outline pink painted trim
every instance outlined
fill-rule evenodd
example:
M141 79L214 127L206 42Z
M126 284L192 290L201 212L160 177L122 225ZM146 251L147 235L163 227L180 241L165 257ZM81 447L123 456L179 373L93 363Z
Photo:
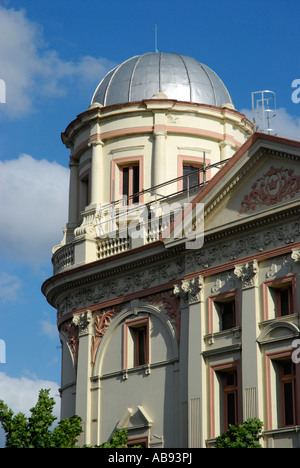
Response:
M299 148L300 146L300 142L289 140L283 138L257 132L255 132L238 150L230 159L217 173L211 180L196 196L191 202L193 207L198 203L202 201L205 197L224 177L237 163L246 153L250 151L251 147L258 141L260 141L260 146L262 146L265 141L269 141ZM170 232L174 230L175 220L170 227ZM165 237L163 232L159 239L163 241ZM258 147L255 149L258 150Z
M116 190L116 183L115 186L115 194L113 194L113 188L114 186L113 181L116 180L116 174L119 168L118 167L127 166L135 163L139 164L139 191L142 192L144 185L144 155L140 155L138 156L134 156L118 158L112 160L111 163L111 202L116 201L121 199L122 189L122 184L121 177L119 177L119 195L117 195ZM144 195L140 195L140 203L143 203L144 199ZM118 174L120 175L121 170Z
M184 275L184 279L192 279L200 275L206 277L214 275L225 271L234 269L236 264L241 264L246 263L251 261L255 258L257 261L261 261L292 252L292 249L300 248L300 242L295 243L284 246L278 247L274 249L238 259L219 265L194 272L185 276Z
M296 282L296 276L295 274L284 277L272 279L272 280L265 281L263 284L263 319L264 321L269 320L268 301L268 288L276 286L283 285L287 283L292 283L292 300L293 314L297 314L297 305Z
M266 424L265 430L269 430L273 429L272 412L272 403L271 380L271 360L282 359L286 357L291 357L292 350L288 349L283 351L271 353L267 353L265 356L265 374L266 396L266 409L267 413ZM296 424L299 424L300 420L300 395L299 391L300 385L300 369L299 365L296 365L296 392L295 396L296 408Z
M215 438L217 435L215 429L215 407L214 402L215 396L214 381L214 377L215 373L221 371L225 371L229 369L236 369L237 375L237 383L238 405L238 421L242 423L242 400L241 395L242 397L241 380L241 364L239 360L229 362L210 366L209 369L209 376L210 392L209 390L210 402L209 409L210 413L209 417L210 421L210 438Z
M177 166L177 177L182 177L183 175L183 167L185 164L188 165L194 165L200 167L198 168L202 168L204 163L204 158L199 156L192 156L178 155ZM177 190L180 191L183 189L183 181L182 179L178 181L177 186ZM207 179L210 180L211 178L211 169L208 169L207 174ZM211 159L205 158L206 165L212 164L211 163ZM203 183L203 174L201 173L199 174L200 178L200 183Z
M123 330L123 370L128 369L128 336L129 328L143 326L145 325L147 330L146 347L146 361L145 365L149 364L150 356L150 316L146 317L142 317L137 319L129 320L124 323Z

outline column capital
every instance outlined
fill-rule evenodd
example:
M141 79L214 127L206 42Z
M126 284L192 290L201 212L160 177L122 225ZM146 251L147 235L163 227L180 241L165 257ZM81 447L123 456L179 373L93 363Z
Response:
M259 269L257 260L254 259L253 261L244 264L236 265L235 264L234 274L239 278L242 280L243 288L248 288L256 286L256 280Z
M94 138L92 137L91 136L88 142L88 147L92 147L97 146L99 145L104 146L104 142L101 139L97 137Z
M201 301L201 292L203 288L204 284L204 277L200 275L196 277L188 280L183 280L181 284L174 285L174 294L178 297L186 301L190 304Z
M153 133L154 138L160 137L161 136L166 138L167 136L167 131L165 129L161 128L155 128L154 126Z
M78 327L79 335L80 336L81 336L89 334L89 325L91 321L92 317L92 312L89 310L86 311L80 314L75 315L73 318L72 323L76 326Z

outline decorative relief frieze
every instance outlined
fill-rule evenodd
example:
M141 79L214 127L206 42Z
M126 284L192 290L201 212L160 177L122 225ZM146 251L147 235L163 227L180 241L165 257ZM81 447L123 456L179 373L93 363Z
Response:
M291 262L288 257L289 256L285 256L283 257L274 259L274 260L271 265L266 274L266 279L272 279L278 277L284 277L293 272L293 266Z
M180 328L181 320L180 299L172 292L163 292L153 295L149 296L143 299L143 301L149 303L158 307L162 310L163 307L165 307L166 313L174 327L177 333L178 345L180 341Z
M258 263L256 260L251 261L251 262L235 266L234 273L237 277L237 278L241 279L243 286L243 288L247 288L255 286L255 281L257 274L259 270Z
M230 272L220 273L222 274L217 275L214 283L211 289L212 294L217 294L222 292L229 291L235 289L235 281L234 274L231 270Z
M120 306L110 308L101 310L96 316L94 321L95 333L92 340L92 365L94 365L97 350L106 331L113 317L120 312L122 306Z
M241 204L241 210L239 214L240 215L249 211L254 211L258 207L266 207L274 205L288 199L294 198L296 194L300 192L300 176L295 175L293 169L275 168L272 166L269 171L256 181L252 186L252 190L249 195L245 196Z
M78 356L78 327L74 324L72 320L71 319L65 322L64 322L60 328L60 333L62 333L66 338L66 340L74 360L75 368L77 368Z
M217 264L224 263L238 259L240 257L244 257L275 248L281 245L286 245L300 240L300 222L286 223L284 227L277 227L267 230L262 230L254 235L245 235L233 240L228 241L220 239L218 243L211 247L204 247L198 251L186 255L186 274L197 269L207 268Z
M156 285L173 281L184 272L185 267L184 258L177 261L158 264L148 270L138 271L132 274L120 277L109 281L99 282L97 285L86 288L82 287L60 299L57 304L58 318L67 312L86 307L96 304L102 301L132 293L152 287Z

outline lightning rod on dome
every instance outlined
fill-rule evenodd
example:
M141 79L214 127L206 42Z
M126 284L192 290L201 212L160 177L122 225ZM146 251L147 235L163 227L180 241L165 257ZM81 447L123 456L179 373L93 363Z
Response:
M158 53L159 52L157 46L157 25L155 25L155 53Z

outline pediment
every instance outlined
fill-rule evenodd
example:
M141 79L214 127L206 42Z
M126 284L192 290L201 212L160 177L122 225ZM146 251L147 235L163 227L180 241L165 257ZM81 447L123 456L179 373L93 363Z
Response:
M149 415L147 413L143 406L139 406L135 409L131 408L127 408L125 412L121 418L117 426L117 429L124 429L129 430L141 428L147 428L152 426L153 422Z
M257 340L260 344L266 344L272 342L284 340L289 339L294 339L299 337L299 328L295 324L288 322L275 322L266 326L259 336Z
M270 215L274 212L299 203L300 195L300 161L296 161L284 156L279 156L268 153L264 153L257 159L253 165L244 167L239 172L232 174L233 179L224 184L218 195L211 201L208 199L205 204L205 229L212 229L229 226L233 224L241 224L256 217L260 217Z
M204 207L204 224L205 236L218 231L234 228L257 219L269 216L279 211L286 210L298 204L300 199L300 143L268 135L255 134L228 162L213 178L207 185L193 200L193 208L195 215L197 204L202 203ZM193 215L194 225L197 216ZM170 245L173 240L164 242Z

